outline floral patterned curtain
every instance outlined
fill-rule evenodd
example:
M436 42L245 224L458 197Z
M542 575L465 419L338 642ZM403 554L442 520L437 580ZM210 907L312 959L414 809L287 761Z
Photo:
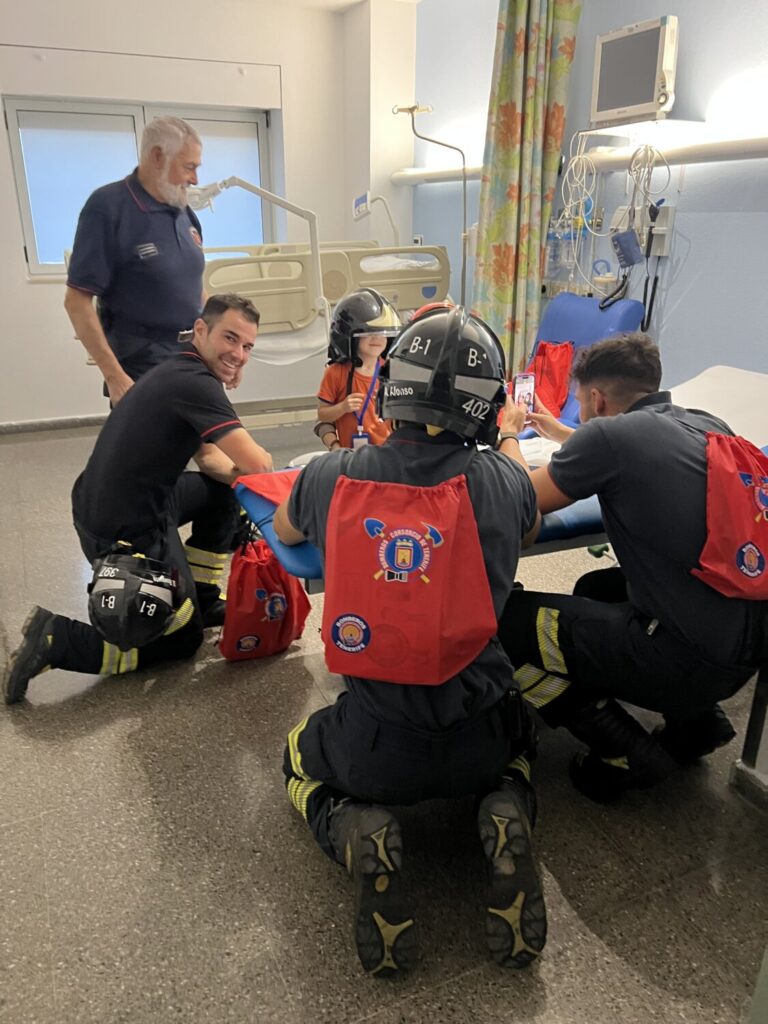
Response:
M565 124L567 94L581 8L581 0L501 0L481 188L479 232L474 284L474 310L493 327L504 344L510 374L522 369L536 337L540 309L543 250L554 195Z

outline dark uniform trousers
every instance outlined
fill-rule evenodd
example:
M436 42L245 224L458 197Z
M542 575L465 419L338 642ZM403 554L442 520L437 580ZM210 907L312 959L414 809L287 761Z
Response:
M622 571L617 568L590 573L577 582L573 596L515 591L510 596L499 625L499 639L516 669L514 676L526 701L537 709L549 726L565 725L580 708L609 696L681 721L695 719L737 691L754 673L761 652L757 651L754 666L725 666L705 660L696 650L630 604Z
M169 658L185 658L193 655L203 640L203 625L200 604L201 598L219 596L218 584L235 541L240 521L237 503L230 487L198 472L185 472L179 477L164 519L155 530L136 536L95 536L81 524L82 511L75 506L73 512L74 524L85 556L91 563L111 549L117 540L128 540L138 553L170 563L184 580L189 599L183 604L165 635L141 648L123 652L105 641L93 626L61 616L55 616L51 649L51 667L94 674L116 674L135 670ZM181 541L177 527L192 522L192 532L186 544Z
M113 322L107 310L101 313L102 324L109 344L116 356L123 370L135 381L150 370L178 352L180 343L179 336L187 333L187 329L163 329L122 320ZM108 398L108 390L105 383L104 394Z
M332 860L338 859L329 837L329 817L335 804L347 797L355 802L391 805L411 805L430 798L454 798L472 795L482 796L498 788L505 775L530 782L530 765L535 747L532 726L518 693L513 691L489 711L449 731L433 733L377 720L351 693L342 693L334 705L321 709L299 723L290 733L284 756L284 771L289 798L309 825L318 844ZM535 820L533 789L526 787L530 794L530 819Z

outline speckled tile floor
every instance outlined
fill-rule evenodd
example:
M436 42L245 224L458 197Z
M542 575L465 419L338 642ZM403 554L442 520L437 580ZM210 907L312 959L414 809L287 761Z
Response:
M546 954L527 972L500 972L486 958L482 933L482 860L468 803L437 803L402 810L408 885L421 923L422 961L410 977L393 983L367 978L358 967L351 938L351 890L345 875L322 856L284 795L280 767L284 736L296 720L335 698L339 682L325 671L318 631L322 597L316 597L304 637L282 656L233 666L220 660L212 632L194 662L105 681L60 672L46 673L31 684L28 704L0 711L0 1020L9 1024L117 1024L310 1022L583 1024L737 1024L744 1019L768 935L768 819L728 788L728 772L742 739L752 688L741 692L727 707L741 734L733 745L653 791L628 795L622 805L606 809L592 805L570 789L565 769L576 742L566 735L544 730L536 772L541 808L536 840L543 869L550 925ZM0 437L0 638L5 659L31 602L41 602L63 613L83 618L87 570L70 523L68 492L93 443L92 429ZM527 587L564 591L595 562L584 550L523 560L519 574ZM259 439L281 462L315 445L308 424L260 431Z

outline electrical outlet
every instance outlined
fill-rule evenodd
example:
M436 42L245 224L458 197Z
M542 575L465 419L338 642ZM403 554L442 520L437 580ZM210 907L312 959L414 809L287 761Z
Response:
M416 234L412 236L412 245L416 246L420 246L424 244L424 236L421 234Z

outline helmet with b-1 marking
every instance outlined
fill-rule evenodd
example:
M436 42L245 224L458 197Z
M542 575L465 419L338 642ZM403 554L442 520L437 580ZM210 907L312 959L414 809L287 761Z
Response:
M401 331L382 372L381 416L399 421L429 424L452 431L470 441L493 445L498 432L497 419L505 401L505 356L498 339L487 324L461 307L447 309L438 307L426 311Z
M105 640L123 651L142 647L164 635L174 622L177 613L187 596L184 580L172 565L136 553L128 545L116 545L114 549L93 563L93 577L88 589L89 595L88 608L90 620Z

